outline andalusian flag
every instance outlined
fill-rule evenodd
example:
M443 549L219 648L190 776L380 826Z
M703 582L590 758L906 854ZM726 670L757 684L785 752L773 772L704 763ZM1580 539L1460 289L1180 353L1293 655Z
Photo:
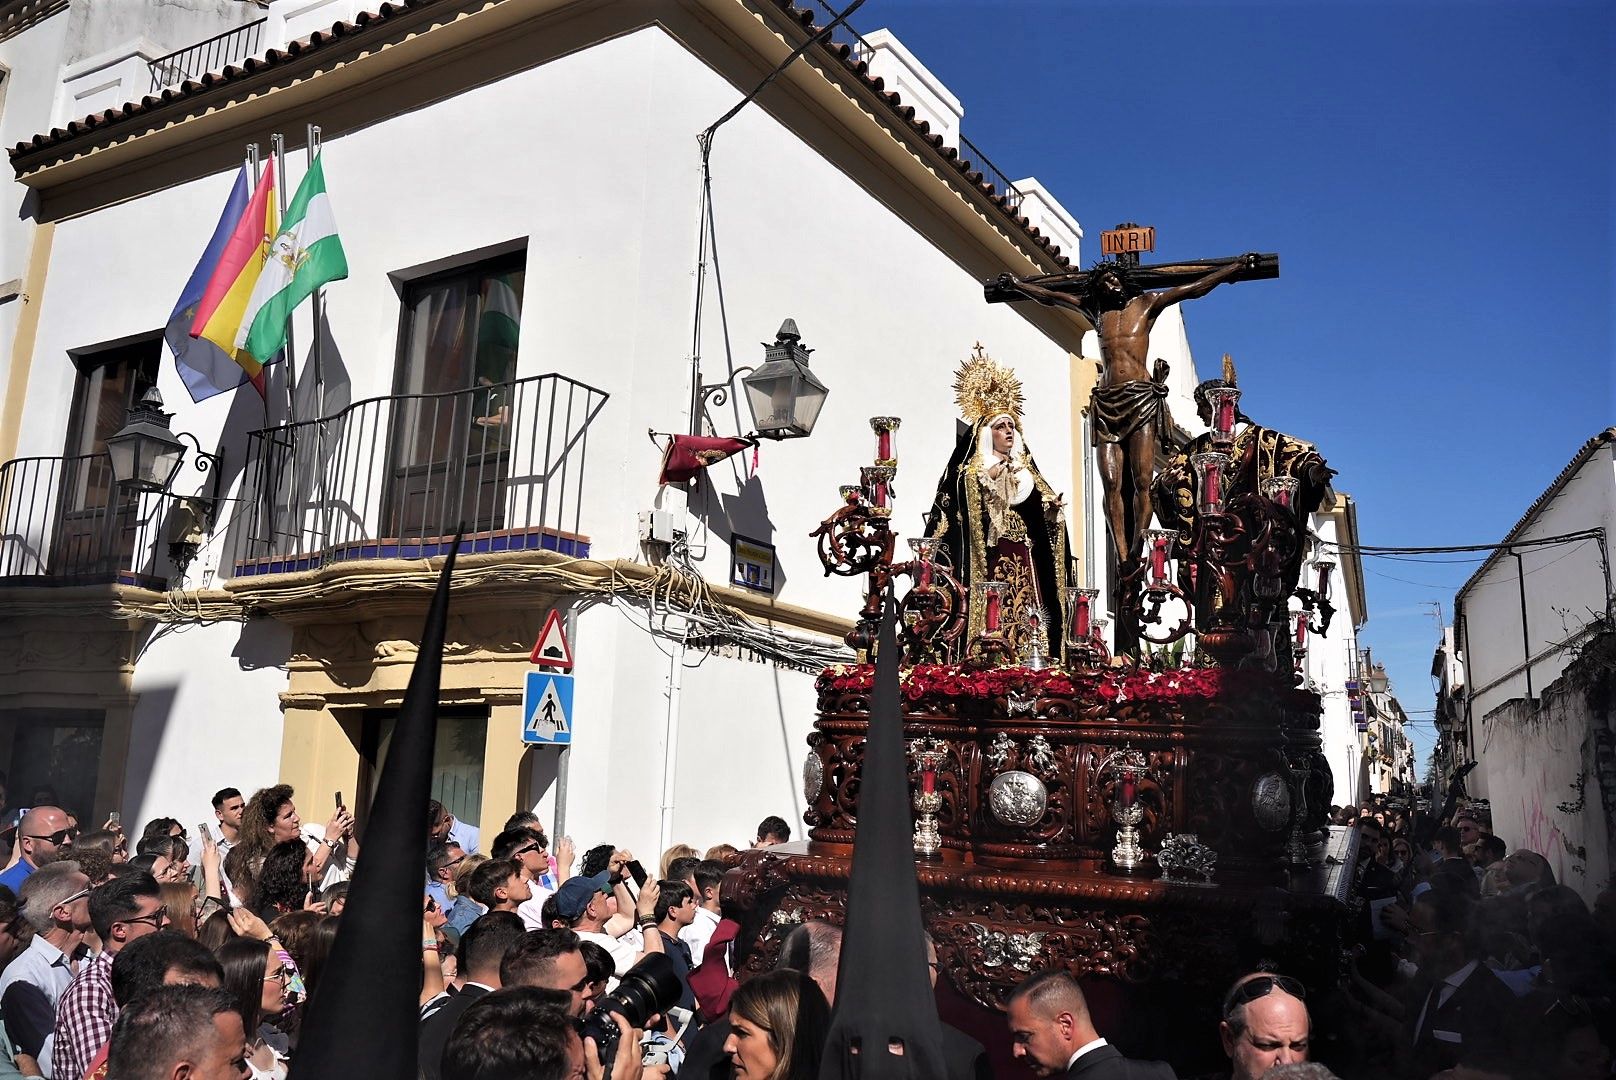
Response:
M204 338L218 345L246 372L262 396L265 392L261 361L238 348L236 339L247 305L268 256L270 242L278 233L278 216L272 160L267 166L247 208L233 232L214 273L205 290L189 332L192 338Z
M274 238L265 267L253 290L235 340L236 346L261 361L272 357L285 346L289 315L302 301L328 282L347 278L348 266L325 188L321 155L317 155L288 206L282 227Z

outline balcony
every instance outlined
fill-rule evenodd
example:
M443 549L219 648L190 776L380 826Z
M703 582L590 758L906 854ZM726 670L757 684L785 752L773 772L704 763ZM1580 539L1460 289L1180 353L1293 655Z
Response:
M260 430L249 435L241 511L248 524L234 563L235 577L300 572L347 560L426 557L447 552L458 529L465 528L461 552L546 551L587 558L590 542L579 532L589 429L610 395L585 384L554 374L446 393L391 396L359 402L330 417Z
M226 66L238 63L261 52L267 18L260 18L148 62L151 94L156 94L165 88L200 78L207 73L220 71Z
M70 585L116 583L156 589L166 588L172 568L161 552L167 547L165 525L176 498L166 493L132 495L114 484L110 458L105 452L90 455L18 458L0 465L0 580L11 585Z

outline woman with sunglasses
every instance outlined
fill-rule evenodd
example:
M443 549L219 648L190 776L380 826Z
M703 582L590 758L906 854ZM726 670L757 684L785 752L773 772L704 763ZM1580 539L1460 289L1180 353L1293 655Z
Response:
M286 962L284 951L271 941L254 938L236 938L219 949L218 958L225 972L224 989L237 999L248 1036L248 1064L252 1080L285 1080L288 1069L285 1038L271 1027L271 1022L286 1011L295 970Z

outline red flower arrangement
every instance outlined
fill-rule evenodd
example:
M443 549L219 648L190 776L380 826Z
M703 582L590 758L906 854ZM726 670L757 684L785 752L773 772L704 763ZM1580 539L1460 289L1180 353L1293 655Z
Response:
M1158 672L1129 668L1107 668L1070 673L1056 670L1035 671L1023 668L967 669L958 665L916 665L900 672L900 694L910 703L929 698L999 699L1014 693L1044 696L1097 699L1109 703L1124 701L1170 703L1208 701L1227 695L1262 694L1282 698L1282 704L1304 711L1317 711L1316 696L1283 683L1275 674L1208 668L1190 668ZM873 690L874 666L869 664L852 666L838 665L824 669L817 683L819 691L866 692Z
M1037 671L1021 668L968 669L957 665L915 665L900 674L900 691L905 699L915 701L930 697L953 698L1000 698L1012 692L1068 697L1089 695L1111 701L1126 700L1174 701L1189 697L1216 697L1224 673L1216 669L1197 669L1158 673L1111 668L1073 673L1051 670ZM821 690L868 692L873 689L874 673L873 665L838 666L825 669L817 683Z

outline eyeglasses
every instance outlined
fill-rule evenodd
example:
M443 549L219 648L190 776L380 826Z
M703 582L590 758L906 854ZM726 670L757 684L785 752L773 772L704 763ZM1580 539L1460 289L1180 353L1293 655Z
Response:
M63 844L65 840L74 839L79 835L79 830L75 827L68 827L49 834L24 834L26 839L45 840L58 847Z
M274 981L280 983L283 987L289 984L291 977L291 973L284 965L274 971L265 975L262 981Z
M167 912L161 909L148 915L124 919L114 920L114 924L123 924L128 925L140 923L148 924L158 931L170 922Z
M65 906L90 895L93 891L93 887L87 887L58 901L56 906Z
M467 856L463 854L460 856L452 859L445 863L443 869L452 869L465 860Z
M1222 1012L1225 1019L1229 1018L1236 1009L1250 1002L1266 996L1277 989L1300 1000L1305 1000L1306 994L1304 986L1296 980L1282 975L1265 975L1248 981L1239 985L1226 996Z

